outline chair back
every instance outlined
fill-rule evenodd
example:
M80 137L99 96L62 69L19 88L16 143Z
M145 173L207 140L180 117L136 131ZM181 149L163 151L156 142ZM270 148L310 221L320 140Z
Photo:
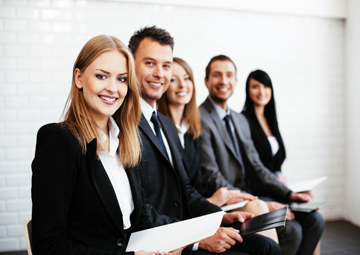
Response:
M34 254L32 252L32 220L30 219L24 226L25 237L26 241L28 254L30 255Z

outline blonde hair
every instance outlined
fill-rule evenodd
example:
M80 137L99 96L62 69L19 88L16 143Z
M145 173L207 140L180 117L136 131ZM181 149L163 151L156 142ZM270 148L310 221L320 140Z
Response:
M188 133L192 135L192 139L194 140L202 134L201 121L199 110L196 104L196 99L195 86L193 74L191 67L187 63L186 61L178 57L174 57L173 62L178 64L184 68L190 79L193 84L193 93L189 103L185 106L183 114L183 119L189 126ZM169 108L169 102L165 92L162 96L157 102L158 111L168 117L174 122L171 112Z
M83 153L85 154L87 144L95 138L97 139L97 150L104 150L103 145L98 141L101 141L99 129L89 112L83 93L83 89L78 89L75 83L75 69L79 69L81 73L98 57L103 53L115 50L123 54L127 61L128 77L128 91L122 104L118 110L112 115L120 130L119 139L118 156L121 163L126 168L135 166L139 161L141 154L138 126L141 116L141 111L139 101L139 87L135 72L135 65L132 55L126 46L118 39L112 36L100 35L91 39L84 45L75 62L73 68L73 75L71 89L63 113L64 120L62 124L69 128L78 140L81 145Z

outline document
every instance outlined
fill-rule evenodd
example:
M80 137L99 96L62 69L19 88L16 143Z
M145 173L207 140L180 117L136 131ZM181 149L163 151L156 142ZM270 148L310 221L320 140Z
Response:
M299 192L307 191L312 190L315 186L324 181L327 179L327 175L323 177L317 178L305 181L298 182L294 183L289 183L288 188L292 190L294 193Z
M245 235L262 231L282 226L284 226L286 221L286 215L288 207L288 206L281 208L265 214L259 215L253 218L245 220L243 223L239 222L234 223L229 226L239 230L240 231L240 235L244 236Z
M136 252L141 250L153 252L157 250L168 252L196 242L215 234L221 223L224 211L218 212L178 222L157 227L132 233L126 251L132 251Z
M309 212L313 211L318 208L326 202L322 201L308 201L310 202L298 203L290 203L289 206L291 211L302 212Z
M236 209L244 207L248 202L250 200L245 200L238 203L236 203L229 205L228 205L221 207L222 210L226 212L226 211L230 211Z

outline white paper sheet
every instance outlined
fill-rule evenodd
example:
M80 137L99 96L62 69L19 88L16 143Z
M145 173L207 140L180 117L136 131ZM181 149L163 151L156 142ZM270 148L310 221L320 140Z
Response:
M144 250L153 252L157 250L168 252L201 240L215 234L221 223L224 211L218 212L190 219L149 229L132 233L126 251L137 251Z
M229 205L227 205L220 208L224 211L228 211L240 208L244 206L248 203L249 200L244 200L244 201L237 203Z
M305 181L298 182L294 183L289 183L288 186L292 191L296 193L297 192L307 191L312 190L315 186L324 181L327 179L327 175L323 177L317 178Z

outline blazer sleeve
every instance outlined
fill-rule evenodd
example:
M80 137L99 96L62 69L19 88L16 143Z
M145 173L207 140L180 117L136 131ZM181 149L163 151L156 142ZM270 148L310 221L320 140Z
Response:
M212 141L213 140L211 131L209 126L202 120L202 128L203 132L199 139L200 161L202 173L203 174L204 186L209 190L217 190L222 187L228 187L228 189L239 190L239 189L232 185L222 174L216 161L216 157L213 146Z
M72 241L66 238L67 226L67 213L72 202L72 192L75 187L76 180L80 162L81 150L75 138L67 129L61 128L59 124L50 124L41 128L38 133L37 138L35 157L32 163L32 198L33 204L32 213L33 231L32 229L33 241L33 253L38 255L45 254L56 254L61 255L65 254L72 255L118 255L121 253L97 250Z
M261 181L267 188L271 193L271 195L279 199L283 200L287 198L287 197L292 191L288 188L281 182L277 178L273 173L264 166L255 147L254 143L251 137L251 133L250 129L249 124L245 116L237 113L237 116L242 119L242 123L243 141L243 145L247 148L245 148L248 158L256 172Z
M180 221L180 220L174 217L171 217L165 214L162 214L157 211L147 200L145 200L145 204L146 212L149 217L150 220L154 226L160 226L175 222Z

